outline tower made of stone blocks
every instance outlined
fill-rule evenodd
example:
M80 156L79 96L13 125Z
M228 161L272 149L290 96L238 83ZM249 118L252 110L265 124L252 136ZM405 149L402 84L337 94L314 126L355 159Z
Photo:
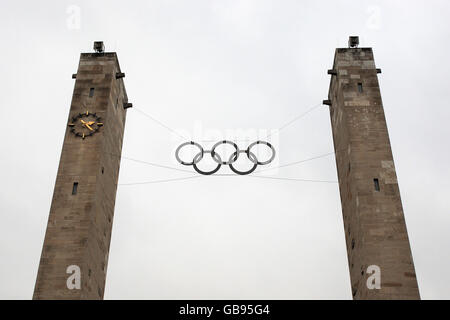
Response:
M416 277L399 190L377 75L382 71L376 68L372 48L359 48L353 43L349 48L337 48L335 54L333 68L327 72L331 75L328 99L323 103L329 105L337 167L351 282L353 299L420 299ZM381 281L380 288L373 288L374 279L369 277L375 274L378 266Z
M96 53L81 53L77 74L72 75L76 79L53 196L34 292L33 299L103 299L114 211L115 201L127 108L131 106L128 102L123 79L124 75L121 71L116 53L104 52L101 47ZM79 267L79 288L76 287L76 279L70 276L75 276Z

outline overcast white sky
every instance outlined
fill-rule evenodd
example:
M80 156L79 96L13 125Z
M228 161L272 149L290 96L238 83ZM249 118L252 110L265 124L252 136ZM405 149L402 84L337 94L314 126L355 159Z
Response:
M450 299L450 218L449 125L450 107L449 75L450 1L271 1L267 0L137 1L4 1L0 2L0 66L2 149L0 163L0 299L30 299L33 292L74 83L70 75L76 72L80 52L91 52L93 40L104 40L107 51L117 51L130 101L137 108L184 134L204 133L199 139L226 132L275 130L327 98L329 79L327 71L332 65L335 47L346 47L348 35L359 35L363 46L373 47L377 66L383 70L379 78L421 296L425 299ZM218 176L172 182L136 185L120 185L118 189L105 295L105 299L282 299L351 299L351 294L338 185L334 183L305 182L241 177ZM334 151L327 107L319 107L272 137L279 165ZM132 108L127 116L123 156L175 167L173 152L181 140ZM268 176L337 181L334 156L330 156L274 171ZM119 178L120 184L186 177L193 174L149 166L123 159Z

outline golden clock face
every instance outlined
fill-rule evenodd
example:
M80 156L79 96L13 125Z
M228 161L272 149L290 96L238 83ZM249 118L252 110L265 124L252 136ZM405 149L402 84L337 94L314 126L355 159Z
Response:
M95 113L91 113L87 110L85 113L81 113L73 117L72 118L68 125L71 129L70 128L70 132L76 136L84 139L87 137L91 136L97 132L103 124L100 117L98 117Z

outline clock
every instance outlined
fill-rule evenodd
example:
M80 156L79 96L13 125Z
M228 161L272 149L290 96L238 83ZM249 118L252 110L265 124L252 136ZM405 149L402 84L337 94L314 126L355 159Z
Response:
M68 125L70 128L70 132L77 137L84 139L95 134L103 125L101 118L96 115L96 113L90 113L88 110L84 113L80 113L72 118Z

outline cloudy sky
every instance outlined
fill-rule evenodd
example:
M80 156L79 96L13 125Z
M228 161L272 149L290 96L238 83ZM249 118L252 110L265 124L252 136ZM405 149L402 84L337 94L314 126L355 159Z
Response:
M362 46L373 47L377 66L383 70L379 78L420 291L424 299L450 299L450 213L449 90L450 61L448 57L450 32L450 3L446 1L272 1L268 0L134 1L4 1L0 3L1 71L2 150L0 160L0 299L30 299L33 292L74 83L70 75L76 72L80 52L91 52L93 40L104 40L107 51L118 52L129 98L136 108L128 111L123 152L124 157L179 168L174 158L174 150L183 140L172 131L199 140L213 140L226 137L236 138L243 149L249 144L241 140L275 132L269 139L277 148L276 166L333 152L333 146L328 108L324 106L313 108L327 97L329 78L327 71L332 65L335 47L346 47L348 35L359 35ZM296 165L260 173L263 178L220 176L152 183L156 181L195 176L191 167L181 167L193 173L162 168L122 159L108 271L105 299L317 299L352 299L334 155ZM270 178L305 179L313 182ZM214 142L202 142L206 150ZM226 174L231 171L224 166L220 172Z

